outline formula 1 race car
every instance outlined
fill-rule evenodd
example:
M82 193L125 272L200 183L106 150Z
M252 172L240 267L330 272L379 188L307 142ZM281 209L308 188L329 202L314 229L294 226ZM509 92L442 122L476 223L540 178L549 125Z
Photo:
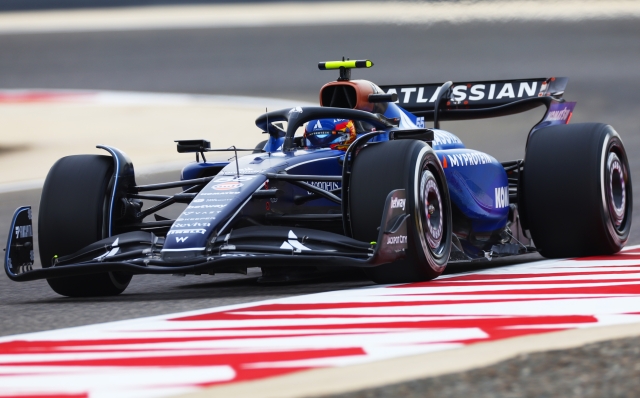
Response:
M123 151L100 145L110 156L89 155L65 156L50 169L43 188L38 223L41 268L35 268L30 206L17 209L6 246L5 271L14 282L46 279L55 292L67 296L115 295L123 292L135 274L188 274L245 273L248 267L262 268L261 282L285 282L302 280L346 267L359 267L377 284L432 280L442 273L448 263L484 260L533 252L552 258L611 254L620 251L627 241L632 217L632 189L627 155L618 133L609 125L590 123L568 125L575 105L562 99L568 78L546 78L500 81L380 86L365 80L351 80L351 69L372 67L370 60L321 62L320 70L339 70L340 78L320 88L320 107L298 107L265 113L255 123L269 138L254 149L213 149L207 140L177 141L178 153L196 153L196 162L185 165L179 181L148 185L136 185L133 163ZM485 153L466 148L457 136L438 127L441 121L489 118L519 113L538 107L546 107L545 117L529 131L524 160L500 162ZM160 216L156 213L175 203L189 204L176 220ZM232 162L207 162L205 152L233 151ZM176 187L182 191L171 195L154 195L147 192ZM239 158L241 151L252 152Z

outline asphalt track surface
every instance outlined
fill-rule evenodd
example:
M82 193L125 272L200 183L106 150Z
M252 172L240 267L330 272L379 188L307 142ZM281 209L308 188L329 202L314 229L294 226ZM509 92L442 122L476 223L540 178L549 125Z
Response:
M440 24L428 26L360 26L354 25L337 27L238 28L155 31L12 35L0 35L0 86L4 88L73 88L229 94L316 100L319 87L336 76L316 69L316 62L345 56L372 59L376 65L371 71L354 71L354 77L364 77L380 84L499 79L546 76L567 76L571 78L566 97L579 102L572 122L596 121L612 124L621 134L630 156L632 175L638 175L640 160L633 155L640 149L638 116L640 109L640 32L636 20L598 21L567 23ZM362 286L371 283L355 274L346 277L290 286L261 286L255 283L256 272L245 277L161 276L137 276L124 294L114 298L76 299L61 298L51 291L44 280L20 285L0 277L0 334L4 335L180 311L294 295ZM488 152L500 160L522 158L527 129L541 114L531 113L498 121L446 123L443 127L459 134L468 146ZM37 211L39 190L0 194L0 239L5 239L11 214L18 205L31 203ZM640 243L639 222L635 220L630 243ZM167 175L149 176L148 181L167 179Z
M215 276L203 275L199 276L189 275L182 277L167 275L136 275L125 292L119 296L75 299L61 297L52 291L44 280L16 284L3 275L0 279L0 310L1 315L0 335L8 335L119 320L235 304L372 285L358 270L348 270L345 274L329 276L322 279L299 284L283 285L263 285L256 282L261 273L259 269L249 269L247 275L224 274ZM36 221L40 190L31 190L0 195L2 209L8 215L22 203L32 203L34 211L33 217ZM513 260L504 259L488 263L451 266L448 272L463 272L473 269L494 267L538 260L540 256L532 254ZM177 173L161 173L137 179L140 184L155 183L177 178ZM10 226L10 217L3 217L0 221L0 228L5 232ZM179 210L173 209L173 213L168 210L163 211L163 215L170 217L179 215ZM37 238L37 222L34 222L34 234ZM0 238L6 242L6 232Z

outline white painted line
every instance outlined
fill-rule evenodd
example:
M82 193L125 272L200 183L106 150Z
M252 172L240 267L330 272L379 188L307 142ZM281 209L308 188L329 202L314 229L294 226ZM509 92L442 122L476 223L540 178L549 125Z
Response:
M514 21L557 21L604 20L640 18L640 3L632 0L575 0L557 1L551 0L533 1L521 0L511 1L502 0L498 1L424 2L395 1L383 2L315 2L311 3L297 2L246 4L173 6L59 11L14 12L0 14L0 34L15 34L61 32L204 28L222 28L243 27L344 25L415 24L427 25L441 22L454 23Z

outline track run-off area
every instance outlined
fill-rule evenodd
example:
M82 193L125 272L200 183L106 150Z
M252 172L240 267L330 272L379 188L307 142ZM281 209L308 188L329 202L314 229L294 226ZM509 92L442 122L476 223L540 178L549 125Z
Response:
M597 334L598 327L640 323L640 247L632 247L615 256L543 261L442 277L432 282L370 287L321 293L137 319L4 337L0 339L0 397L30 396L99 397L159 397L180 395L207 389L207 396L245 396L232 389L236 383L284 376L307 370L355 365L419 355L425 364L429 364L429 355L446 350L460 350L471 345L536 334L590 328ZM284 391L261 390L260 396L307 396L335 392L330 385L303 385ZM377 385L386 378L372 374L368 381L356 380L351 388ZM497 361L501 349L496 345Z

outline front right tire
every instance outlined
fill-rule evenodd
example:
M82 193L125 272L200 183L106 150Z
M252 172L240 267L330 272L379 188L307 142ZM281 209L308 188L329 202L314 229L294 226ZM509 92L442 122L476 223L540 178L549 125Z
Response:
M405 259L371 268L364 269L366 273L375 283L400 283L424 281L434 279L444 271L449 258L452 240L452 224L451 207L446 179L441 165L433 149L425 142L413 140L398 140L369 145L361 150L354 160L349 188L350 221L353 237L358 240L368 242L377 240L386 198L391 191L397 189L406 189L406 212L411 215L407 220L408 248Z

